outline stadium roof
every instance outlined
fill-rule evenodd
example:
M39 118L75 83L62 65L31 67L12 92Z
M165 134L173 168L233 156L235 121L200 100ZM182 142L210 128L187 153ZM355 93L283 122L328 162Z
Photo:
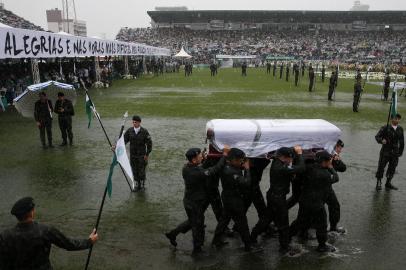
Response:
M155 23L207 23L213 20L221 20L225 22L240 22L263 23L269 22L278 23L351 23L355 21L365 21L368 23L395 24L406 24L406 11L298 11L276 10L272 11L250 10L194 10L192 11L148 11L147 13Z

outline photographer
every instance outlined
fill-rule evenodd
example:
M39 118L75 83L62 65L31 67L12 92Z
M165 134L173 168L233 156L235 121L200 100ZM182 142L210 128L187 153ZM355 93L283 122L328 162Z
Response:
M332 186L333 182L329 187L327 192L326 203L328 207L330 227L330 231L334 231L340 233L344 233L345 230L337 227L338 223L340 219L340 204L334 191ZM336 144L332 153L332 165L336 172L346 172L346 165L341 159L340 155L344 146L343 140L338 140Z

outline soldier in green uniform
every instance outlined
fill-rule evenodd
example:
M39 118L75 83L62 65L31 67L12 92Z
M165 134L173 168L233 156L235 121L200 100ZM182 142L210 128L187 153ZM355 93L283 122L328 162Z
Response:
M42 224L35 221L35 205L32 197L26 197L17 201L12 208L11 212L19 221L17 225L13 228L6 230L0 234L0 269L5 270L30 269L35 270L53 270L49 258L52 245L55 245L61 248L70 251L89 249L98 239L98 235L94 229L87 239L75 240L67 237L54 227Z
M276 75L277 65L277 61L274 61L273 68L273 77L277 76Z
M358 112L359 105L362 91L363 91L361 81L361 79L357 79L354 85L354 91L353 108L353 112Z
M309 68L309 92L312 92L314 87L315 75L314 71L311 65Z
M390 86L391 79L390 78L389 71L387 71L384 81L383 96L385 101L389 100L388 99L389 90Z
M321 75L322 79L322 83L326 82L325 81L325 73L326 71L325 66L326 65L322 64Z
M311 227L315 227L318 244L317 251L322 252L334 252L335 248L327 243L327 214L324 206L328 197L331 185L332 184L339 181L338 175L334 168L332 155L325 151L316 152L316 163L307 166L303 186L299 203L299 211L296 225L290 228L291 237L295 235L300 231L301 232L307 231Z
M46 149L47 147L45 141L45 130L47 134L48 144L50 148L54 148L52 141L52 112L53 110L52 103L47 97L45 92L41 92L39 95L39 100L35 103L34 112L34 117L37 125L40 131L40 137L43 148Z
M224 157L214 166L207 168L202 164L205 158L202 152L199 148L190 148L185 155L188 161L188 163L183 167L182 174L185 185L185 189L183 203L188 219L180 224L174 229L168 233L165 234L173 246L177 246L176 238L179 233L183 233L184 234L190 230L192 230L193 244L193 254L196 255L202 252L202 248L204 241L204 218L205 220L204 214L210 204L209 183L211 177L215 176L223 169L225 162ZM224 151L225 155L228 151Z
M252 230L251 236L251 240L254 244L257 240L257 237L266 230L271 221L274 221L279 233L280 253L286 253L290 251L289 242L290 244L289 230L289 226L288 203L286 199L287 194L290 192L290 185L295 175L304 171L305 167L304 161L302 157L302 151L301 147L297 146L294 149L283 147L278 150L270 168L270 187L267 193L267 212L258 222Z
M329 83L328 100L331 101L333 100L332 97L335 91L335 84L336 86L335 82L336 78L335 71L333 71L330 78Z
M246 158L245 154L242 150L235 148L231 148L228 154L226 165L220 173L220 176L223 190L221 194L224 206L224 213L216 227L214 237L212 243L215 246L219 248L225 244L222 240L223 234L231 218L234 221L236 229L241 237L241 238L244 243L246 251L251 251L252 247L250 237L244 197L244 190L250 187L251 183L251 178L249 170L249 162Z
M286 81L288 82L289 81L290 73L290 63L288 63L286 69Z
M63 92L59 92L58 95L58 99L55 104L55 107L54 112L58 114L58 121L63 141L61 145L62 146L66 146L67 144L67 138L69 138L69 144L71 145L73 144L72 121L72 117L74 114L74 109L71 101L70 100L65 98Z
M137 183L138 190L145 187L146 174L145 170L148 163L149 154L151 153L152 149L152 140L150 135L147 129L141 127L141 118L136 115L132 117L133 123L133 127L129 128L124 134L124 140L127 145L128 141L130 144L130 161L133 173L134 179Z
M385 186L386 189L392 190L397 190L398 188L392 185L391 181L395 173L399 158L402 156L404 148L404 133L403 129L399 124L401 118L401 114L396 114L391 117L391 123L382 127L381 128L375 137L377 142L382 145L379 158L378 169L376 173L377 182L376 186L376 190L382 190L381 181L383 177L385 168L388 163L389 165L386 174L387 180Z

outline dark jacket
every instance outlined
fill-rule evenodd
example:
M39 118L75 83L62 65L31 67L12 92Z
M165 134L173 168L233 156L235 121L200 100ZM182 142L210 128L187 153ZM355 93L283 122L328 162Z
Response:
M53 110L52 102L51 101L47 99L46 102L42 102L39 100L35 103L34 112L34 117L36 122L38 122L52 120L51 115L51 114Z
M404 132L402 127L398 125L396 131L391 125L387 126L385 125L379 130L375 137L376 141L380 144L382 144L381 153L387 154L391 154L396 155L400 157L403 153L404 147ZM384 138L387 142L388 143L384 144L381 143Z
M236 168L228 164L226 164L220 174L221 181L223 190L222 193L223 198L243 198L243 194L244 194L243 190L250 187L251 183L251 178L249 170L245 170Z
M304 161L302 155L297 155L294 160L294 161L291 167L282 162L280 159L276 158L273 161L270 170L270 187L268 192L275 195L282 196L287 195L290 191L290 185L292 181L295 174L299 174L305 171L305 166Z
M55 105L54 112L58 114L58 117L70 117L74 115L74 110L73 105L71 101L67 99L62 100L64 101L58 100L55 103ZM60 109L64 108L64 112L60 112Z
M130 158L135 158L139 157L148 156L152 150L152 140L150 135L147 129L141 127L139 132L136 135L133 127L131 127L125 132L124 136L124 140L126 144L130 141Z
M302 194L300 200L301 204L307 207L316 208L320 208L324 207L324 204L327 199L327 196L331 190L331 185L339 181L339 178L337 173L334 169L330 168L323 168L318 164L309 165L306 169L306 176L304 180Z
M183 167L182 174L184 181L185 186L184 201L202 201L207 199L207 190L208 192L210 178L218 174L223 168L225 164L224 158L221 158L215 166L207 168L204 168L202 164L197 166L193 164L188 163Z
M23 270L47 270L52 269L49 259L52 244L69 251L89 249L92 243L89 239L75 240L69 238L53 227L34 222L32 223L19 223L14 228L4 231L0 236L0 269L5 270L12 270L16 269Z
M362 91L362 87L361 83L355 83L354 86L354 95L359 95Z

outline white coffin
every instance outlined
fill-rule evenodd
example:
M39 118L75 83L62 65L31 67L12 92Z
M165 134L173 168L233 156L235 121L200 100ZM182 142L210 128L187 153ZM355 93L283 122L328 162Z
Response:
M319 119L264 119L260 120L250 119L216 119L208 122L206 126L206 131L213 132L214 136L210 138L210 142L216 150L221 151L225 145L238 148L244 151L248 157L261 157L282 147L291 147L299 145L304 149L318 149L323 148L331 152L341 135L341 131L339 128L327 121Z

